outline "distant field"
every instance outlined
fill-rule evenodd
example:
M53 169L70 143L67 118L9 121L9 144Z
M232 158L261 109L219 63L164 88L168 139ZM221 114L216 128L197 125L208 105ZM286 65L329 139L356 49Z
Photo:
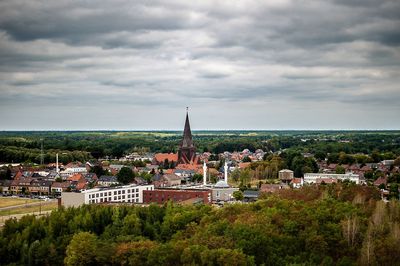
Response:
M37 202L40 200L34 199L18 198L4 197L0 197L0 208L14 206L22 205L32 203Z
M1 210L0 212L0 216L5 216L19 214L38 213L41 211L48 211L53 210L57 208L57 202L52 202L48 203L44 201L42 205L27 206L23 206L11 209L5 210Z

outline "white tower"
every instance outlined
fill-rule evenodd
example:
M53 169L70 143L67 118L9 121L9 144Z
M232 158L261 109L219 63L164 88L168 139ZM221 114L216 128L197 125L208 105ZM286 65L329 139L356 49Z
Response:
M225 160L224 171L224 180L226 183L227 185L228 183L228 166L226 161Z
M207 166L205 162L204 161L203 168L203 185L206 186L207 178L206 173L207 175Z
M58 153L56 153L56 172L58 175L59 171L58 158Z

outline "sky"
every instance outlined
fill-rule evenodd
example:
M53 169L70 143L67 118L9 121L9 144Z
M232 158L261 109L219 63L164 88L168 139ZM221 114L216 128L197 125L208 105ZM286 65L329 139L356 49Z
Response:
M186 109L188 105L192 130L236 129L257 130L304 129L400 129L400 0L342 0L308 1L304 0L248 1L189 1L185 0L159 1L73 1L67 0L43 1L1 0L0 5L0 130L183 130Z

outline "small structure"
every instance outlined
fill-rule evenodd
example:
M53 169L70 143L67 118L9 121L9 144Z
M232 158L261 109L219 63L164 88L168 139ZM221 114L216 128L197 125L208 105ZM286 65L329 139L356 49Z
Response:
M294 177L294 172L291 170L287 169L283 169L279 171L278 175L280 180L284 182L290 182Z
M244 201L250 202L251 201L256 201L258 199L260 192L261 191L255 190L245 190L243 193L243 197Z

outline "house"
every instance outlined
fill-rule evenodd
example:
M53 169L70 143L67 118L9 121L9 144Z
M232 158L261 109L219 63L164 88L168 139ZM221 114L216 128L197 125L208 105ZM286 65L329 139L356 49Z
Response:
M283 169L279 171L278 175L280 180L285 181L289 181L293 179L294 177L294 172L291 170L287 169Z
M155 187L164 187L179 186L181 183L181 178L178 176L174 174L166 174L162 175L156 174L157 175L153 176L153 183Z
M71 185L70 182L54 182L51 187L51 193L55 195L61 195L62 192L65 192L69 190Z
M378 187L382 185L384 185L385 189L387 185L387 178L383 176L382 176L380 177L376 180L374 182L374 186Z
M98 185L101 186L107 186L118 185L119 183L116 176L109 176L103 175L102 177L101 175L97 182Z
M13 180L0 180L0 193L4 195L7 195L11 193L10 189L12 181Z
M179 175L173 174L166 174L163 176L164 180L165 182L166 180L166 185L169 186L177 186L181 184L181 177L177 176Z
M31 178L21 178L17 180L13 180L11 183L10 190L12 194L19 194L23 193L23 194L29 191L29 188L33 179Z
M49 195L51 190L51 181L41 180L33 180L30 185L29 188L29 190L30 194L37 195Z
M290 186L291 184L293 188L301 188L303 186L304 182L303 178L293 178L290 183Z

